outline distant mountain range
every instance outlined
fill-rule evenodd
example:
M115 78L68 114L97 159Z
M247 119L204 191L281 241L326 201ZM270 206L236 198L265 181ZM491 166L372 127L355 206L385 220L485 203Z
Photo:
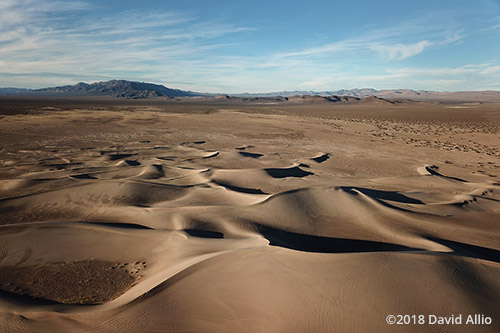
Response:
M227 101L247 103L262 103L273 104L277 103L300 104L325 104L329 103L348 104L397 104L404 101L380 98L375 96L371 96L362 98L351 96L342 96L332 95L328 96L301 94L303 95L293 95L285 96L268 94L265 96L252 96L248 94L239 96L219 95L211 97L205 97L204 99L208 101L215 101L222 102Z
M198 96L204 95L188 91L168 88L162 85L147 83L122 80L112 80L110 81L93 83L89 84L81 82L75 85L70 85L38 89L1 88L0 89L0 95L7 96L54 96L68 97L83 96L104 96L120 98L128 98L132 99L161 97L168 98Z
M418 101L467 102L500 102L500 91L468 91L444 92L421 90L401 89L379 90L371 88L364 88L360 89L356 89L329 91L284 91L268 93L250 94L237 94L234 96L245 97L255 96L264 97L283 96L281 97L310 95L325 96L347 96L359 98L376 97L383 99L408 100Z
M393 104L401 100L424 101L460 102L500 102L500 91L479 91L445 92L406 89L378 90L370 88L329 91L286 91L252 94L247 93L228 95L222 95L202 93L169 88L158 84L118 80L88 84L82 82L78 84L39 89L7 88L0 88L0 96L23 96L68 97L86 96L137 99L157 98L170 99L197 99L219 101L264 102L320 103L356 103L371 96L370 102L385 103Z

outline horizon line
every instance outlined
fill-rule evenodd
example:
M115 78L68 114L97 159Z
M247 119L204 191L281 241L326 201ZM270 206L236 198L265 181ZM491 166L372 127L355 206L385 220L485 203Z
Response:
M420 92L420 91L427 92L448 93L471 92L500 92L500 90L491 89L469 90L429 90L425 89L399 88L384 88L380 89L371 87L363 87L332 89L328 89L316 90L312 89L306 90L297 89L283 90L263 91L257 92L239 92L235 93L219 92L204 92L190 89L188 90L167 86L162 83L144 81L140 81L128 79L112 79L108 80L104 80L89 82L82 81L72 84L57 85L53 86L48 86L37 88L13 87L14 86L6 87L0 87L0 89L11 89L34 90L39 90L62 87L69 86L74 86L82 83L89 85L114 81L121 81L137 83L152 84L162 86L169 89L179 90L184 91L203 94L214 94L237 95L250 94L250 95L283 93L298 92L318 93L329 92L337 92L343 90L347 91L356 90L370 90L381 91L402 90Z

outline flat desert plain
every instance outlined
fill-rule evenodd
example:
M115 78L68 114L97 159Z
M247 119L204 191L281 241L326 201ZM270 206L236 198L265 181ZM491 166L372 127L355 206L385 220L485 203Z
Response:
M0 100L0 331L11 332L374 332L498 332L500 328L500 104L459 104L419 103L339 105L211 103L156 101L25 99ZM388 315L425 316L425 323L387 324ZM430 317L463 317L463 324L428 322ZM465 323L468 315L478 315L492 322Z

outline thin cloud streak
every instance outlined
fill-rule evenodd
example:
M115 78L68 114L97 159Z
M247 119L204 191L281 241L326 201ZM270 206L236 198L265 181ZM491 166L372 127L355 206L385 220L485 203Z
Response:
M299 57L324 56L344 52L359 52L374 51L385 58L391 60L402 60L412 57L421 53L427 48L437 46L442 46L454 43L464 38L462 34L463 31L457 28L450 30L450 28L443 30L442 26L436 25L433 17L410 21L390 28L377 29L375 28L368 33L360 37L347 39L318 46L308 48L298 51L283 53L275 55L275 59L280 59L292 57ZM430 34L436 37L432 40L422 39L422 36L427 36ZM414 39L414 42L398 42L402 39Z

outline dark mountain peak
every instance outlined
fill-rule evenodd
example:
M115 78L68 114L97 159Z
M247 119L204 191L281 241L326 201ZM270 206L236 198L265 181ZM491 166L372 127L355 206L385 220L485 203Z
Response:
M148 83L123 80L111 80L109 81L102 81L89 84L88 83L80 82L74 85L68 85L48 88L19 91L20 94L26 95L49 96L59 96L63 97L80 96L104 96L135 99L142 98L151 98L158 97L169 98L193 96L197 96L202 95L194 92L168 88L162 85Z

